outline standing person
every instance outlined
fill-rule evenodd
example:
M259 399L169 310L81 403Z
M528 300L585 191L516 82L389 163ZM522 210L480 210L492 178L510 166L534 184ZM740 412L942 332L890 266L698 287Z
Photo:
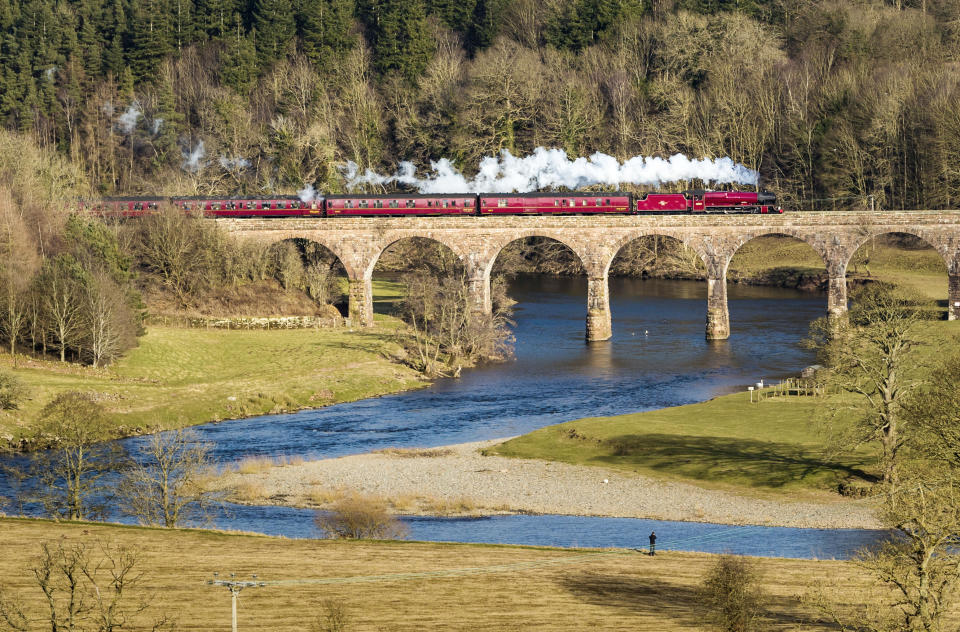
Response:
M655 546L657 537L654 531L650 533L649 540L649 555L654 557L655 553Z

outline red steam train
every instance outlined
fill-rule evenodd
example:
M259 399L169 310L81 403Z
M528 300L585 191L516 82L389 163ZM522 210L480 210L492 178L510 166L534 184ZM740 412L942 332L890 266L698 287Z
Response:
M737 214L750 213L773 214L783 213L774 193L764 192L691 190L680 193L649 193L642 196L621 192L559 193L554 192L457 194L369 194L333 195L308 201L293 197L236 198L232 197L128 197L106 198L99 202L81 205L96 214L114 217L136 217L155 212L167 204L187 212L198 212L211 217L300 217L487 215L664 214Z

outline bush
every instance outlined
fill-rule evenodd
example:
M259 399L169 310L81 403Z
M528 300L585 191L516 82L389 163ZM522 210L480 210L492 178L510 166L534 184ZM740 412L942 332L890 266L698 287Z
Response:
M321 615L315 621L313 627L313 632L346 632L350 627L350 618L348 609L343 602L332 600L324 600L321 604L323 611Z
M722 555L708 573L701 588L703 602L710 611L710 619L716 628L725 632L746 632L759 628L763 609L764 595L759 584L759 575L755 563L741 556L729 555Z
M353 494L342 498L335 503L329 512L318 512L315 523L329 538L338 539L401 539L407 536L408 529L399 519L388 513L386 503L380 499Z
M20 378L15 375L10 373L0 372L0 410L10 410L17 409L20 402L27 397L29 391L25 383Z

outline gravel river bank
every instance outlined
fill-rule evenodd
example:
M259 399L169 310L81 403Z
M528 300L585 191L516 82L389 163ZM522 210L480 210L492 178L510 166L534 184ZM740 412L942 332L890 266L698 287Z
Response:
M246 490L247 502L300 507L324 507L345 494L358 493L386 498L397 513L412 515L490 515L500 513L527 513L614 517L703 522L734 525L754 525L808 528L879 529L871 500L851 500L836 496L835 501L790 501L738 494L596 467L482 455L479 451L506 439L457 444L428 450L390 450L269 467L251 473L228 472L221 481Z

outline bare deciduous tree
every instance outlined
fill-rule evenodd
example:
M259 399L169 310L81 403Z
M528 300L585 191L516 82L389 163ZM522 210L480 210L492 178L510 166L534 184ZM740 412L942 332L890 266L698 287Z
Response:
M879 459L883 480L891 491L895 490L902 451L908 436L902 427L902 407L908 396L922 382L910 373L918 368L915 350L920 343L916 325L927 317L927 313L917 301L904 299L880 284L871 284L854 292L848 322L840 323L819 320L812 325L809 345L817 351L820 362L829 368L828 385L846 395L845 400L825 399L824 410L829 421L843 420L842 424L833 424L837 443L846 447L876 441L881 447Z
M142 596L136 599L130 595L143 582L144 574L138 568L138 552L134 549L102 541L68 544L60 540L55 543L43 542L39 557L29 570L35 587L42 593L42 607L34 610L25 605L29 602L22 594L13 594L0 583L0 625L12 631L21 632L48 629L52 632L115 632L119 630L174 630L174 624L166 616L150 621L143 616L151 601Z
M85 272L73 256L66 254L61 254L51 260L46 261L37 280L37 288L45 321L58 344L61 362L66 362L66 350L73 345L84 329L85 306L84 301L84 289L87 281Z
M150 437L138 461L126 469L117 490L121 510L137 519L143 524L175 527L187 521L206 521L214 504L223 499L225 492L205 489L204 480L213 464L210 455L210 445L199 441L195 432L179 429L174 431L156 433Z
M57 396L41 410L36 428L38 445L50 445L51 449L35 453L29 470L36 483L32 489L32 495L42 504L49 515L80 521L93 515L102 515L107 508L106 487L102 479L106 474L120 470L124 463L124 451L117 444L103 441L110 437L111 427L103 409L88 393L66 392Z
M757 629L762 619L763 607L765 596L760 586L760 577L756 564L743 556L721 555L709 570L701 586L700 590L704 605L708 608L709 618L716 628L725 632L746 632Z
M129 310L126 306L126 297L120 287L103 271L92 274L85 291L86 322L88 331L87 340L93 367L113 361L124 351L134 345L136 334Z

